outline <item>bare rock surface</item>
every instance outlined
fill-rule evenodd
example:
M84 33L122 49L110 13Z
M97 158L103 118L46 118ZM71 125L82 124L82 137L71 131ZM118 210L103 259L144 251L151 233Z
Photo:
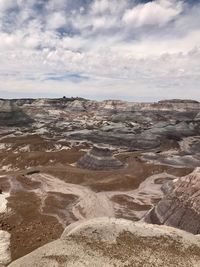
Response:
M199 121L200 119L200 112L196 115L195 120Z
M0 266L5 266L7 264L11 261L10 246L10 234L8 232L0 230Z
M175 181L173 185L173 189L169 191L157 205L146 215L145 220L147 222L158 224L163 224L171 226L185 230L194 234L200 234L200 168L196 168L194 172L184 177L180 178Z
M40 267L67 266L80 267L87 266L91 267L96 266L104 266L108 267L113 266L133 266L137 267L142 266L147 267L151 266L158 267L164 266L169 267L179 266L188 267L197 267L200 263L200 241L199 237L194 236L188 233L165 226L154 226L142 223L134 223L130 221L122 219L106 218L99 218L72 225L66 229L61 238L40 248L26 256L8 265L11 267Z

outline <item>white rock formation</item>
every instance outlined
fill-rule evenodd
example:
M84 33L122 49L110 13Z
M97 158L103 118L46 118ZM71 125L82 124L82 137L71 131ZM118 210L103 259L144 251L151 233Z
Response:
M11 256L9 247L10 245L10 234L8 232L0 230L0 266L3 266L7 264L11 261Z
M165 226L154 226L142 223L134 223L130 221L122 219L106 218L98 218L87 221L76 223L67 228L59 240L55 241L44 246L24 257L10 264L9 267L51 267L56 266L60 267L64 266L73 267L103 267L119 267L132 266L137 267L141 266L146 267L152 266L157 267L180 267L196 267L200 266L200 238L191 234Z

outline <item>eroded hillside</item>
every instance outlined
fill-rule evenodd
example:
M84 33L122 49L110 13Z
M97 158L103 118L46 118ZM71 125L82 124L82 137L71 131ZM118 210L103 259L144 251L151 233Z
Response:
M166 183L188 174L200 165L200 103L193 101L172 100L155 103L135 103L109 100L100 102L81 99L34 99L0 100L0 231L4 245L2 252L4 263L14 260L53 240L59 238L65 227L76 221L101 217L111 217L128 219L134 221L140 220L163 196L163 192L166 188ZM95 151L93 146L108 149L107 153Z

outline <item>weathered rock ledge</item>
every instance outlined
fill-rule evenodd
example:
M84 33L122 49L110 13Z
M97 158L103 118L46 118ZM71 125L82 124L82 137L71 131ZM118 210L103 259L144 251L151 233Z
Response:
M122 219L106 218L98 218L73 224L67 227L60 239L44 246L40 248L20 259L10 264L9 267L41 267L66 266L81 267L86 266L93 267L128 266L141 266L145 267L149 266L160 267L162 266L169 267L173 266L190 267L200 266L200 237L184 232L180 230L164 226L159 226L142 223L134 223L130 221Z
M158 224L163 224L181 229L190 232L194 234L200 234L200 168L196 168L193 173L190 174L175 181L171 188L160 202L148 213L144 219L146 222Z

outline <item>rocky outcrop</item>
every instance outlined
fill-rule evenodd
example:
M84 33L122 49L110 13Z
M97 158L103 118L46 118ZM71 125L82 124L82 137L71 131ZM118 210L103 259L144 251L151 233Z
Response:
M189 104L198 104L199 102L195 100L183 99L170 99L166 100L162 100L157 103L162 103L160 104L165 103L173 103L180 104L178 103Z
M172 139L179 139L182 137L194 135L196 132L195 127L193 123L179 122L181 123L173 123L161 122L153 125L147 132L158 136L171 138Z
M142 223L134 223L130 221L122 219L106 218L99 218L70 225L64 232L61 238L38 249L24 257L10 264L9 267L43 267L56 266L60 267L64 266L81 267L87 266L90 267L96 266L97 267L118 267L133 266L138 267L140 266L147 267L151 266L158 267L164 266L169 267L192 267L200 265L200 238L185 232L168 227L160 226L154 226Z
M169 100L162 100L158 102L158 104L166 107L175 109L175 110L179 108L179 109L186 110L195 110L199 108L200 104L199 102L195 100L181 99L173 99Z
M190 232L194 234L200 234L200 168L196 168L194 172L184 177L178 179L174 184L170 186L171 188L160 202L145 216L144 221L155 224L163 224L181 229Z
M113 157L112 152L109 148L97 146L94 146L92 149L77 162L77 167L85 169L99 170L103 170L118 169L123 168L125 165L121 162L115 158Z
M0 126L26 126L31 123L34 121L16 105L12 100L8 100L4 101L5 100L0 100Z
M0 121L3 126L5 121L7 125L14 125L14 121L16 125L26 125L27 121L34 120L48 121L48 119L58 119L58 116L68 120L72 118L77 120L77 115L81 119L86 116L86 119L91 118L103 121L121 122L124 126L116 125L118 129L112 124L109 132L117 135L109 137L113 139L112 143L118 143L121 137L119 135L122 134L124 140L124 134L140 134L140 129L147 129L154 134L167 136L169 132L170 136L175 130L175 134L181 135L180 130L185 135L189 135L194 132L196 132L198 121L198 114L200 111L200 103L196 101L186 101L181 100L171 101L163 101L156 103L140 103L115 100L106 100L101 102L79 98L60 98L56 99L14 99L10 100L0 99ZM103 135L104 129L100 127L97 129L98 135ZM86 138L91 141L95 138L91 132L92 136L88 135ZM160 122L164 123L166 125L159 125ZM127 143L125 139L125 146ZM105 141L103 137L103 142Z
M195 120L196 121L200 121L200 112L196 115Z
M8 232L0 230L0 267L4 266L10 262L11 261L10 244L10 234Z

